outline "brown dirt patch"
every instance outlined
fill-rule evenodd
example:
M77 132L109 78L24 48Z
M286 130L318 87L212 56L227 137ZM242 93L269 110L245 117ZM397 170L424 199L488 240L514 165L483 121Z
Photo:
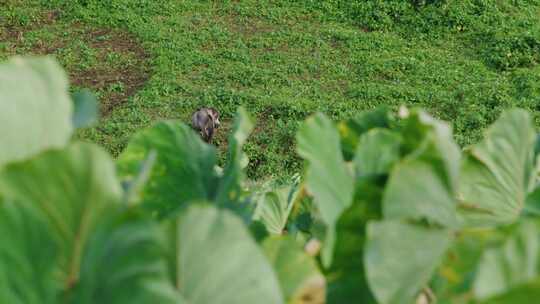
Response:
M103 114L108 114L117 106L125 102L128 98L136 93L146 82L150 76L150 69L147 64L149 57L143 48L131 34L117 30L105 29L96 29L86 33L87 40L93 49L97 50L99 61L105 60L105 57L112 51L118 54L128 54L135 59L132 64L125 65L112 68L104 67L91 68L81 73L75 73L71 75L72 82L77 86L88 87L97 90L110 87L111 84L120 84L123 89L121 92L108 92L106 97L102 103L102 110Z
M54 55L63 63L62 51L70 46L75 41L82 41L95 54L96 64L83 67L67 67L71 84L78 87L88 88L98 93L100 97L100 109L102 116L108 116L115 108L124 103L142 87L150 77L149 56L135 37L131 34L122 30L91 27L80 23L61 24L57 21L61 18L61 12L55 10L43 12L37 20L26 27L16 26L0 26L0 39L9 43L8 55L20 54L23 49L24 54L41 55ZM52 33L58 33L54 39L40 39L30 44L25 41L25 37L29 32L37 30L46 31ZM107 64L109 55L113 55L129 59L119 64ZM75 61L83 61L85 54L74 49L72 55ZM116 90L110 88L116 86Z

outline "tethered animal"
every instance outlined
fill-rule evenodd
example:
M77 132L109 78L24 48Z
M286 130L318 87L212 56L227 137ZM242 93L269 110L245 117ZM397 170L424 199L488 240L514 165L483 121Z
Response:
M215 108L209 107L204 107L206 108L201 108L194 112L192 116L192 126L195 130L199 132L203 140L208 143L211 143L213 137L216 129L220 126L219 116L219 112Z

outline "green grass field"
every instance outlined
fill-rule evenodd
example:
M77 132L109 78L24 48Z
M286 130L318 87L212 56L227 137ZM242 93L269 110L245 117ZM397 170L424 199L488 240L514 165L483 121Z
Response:
M223 129L216 141L222 154L226 146L226 134L236 108L242 104L257 120L257 126L246 148L250 158L249 175L254 178L292 174L300 168L293 137L300 121L314 111L322 111L337 119L353 116L364 110L383 105L396 109L401 105L424 107L434 115L454 123L456 137L461 145L476 141L484 128L496 118L502 109L514 106L526 108L536 113L540 106L540 0L383 1L311 0L222 1L160 0L131 1L125 0L0 0L0 60L16 54L54 54L68 70L75 87L89 87L96 91L101 100L102 120L98 126L81 132L78 136L101 144L117 155L134 131L162 119L181 119L187 122L192 111L200 106L211 105L222 111Z

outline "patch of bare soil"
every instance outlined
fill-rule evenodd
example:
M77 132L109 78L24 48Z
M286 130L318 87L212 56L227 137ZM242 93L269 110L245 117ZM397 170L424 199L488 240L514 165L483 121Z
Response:
M20 53L16 50L23 48L25 44L25 34L34 30L50 27L50 33L58 32L53 41L48 41L39 40L35 43L31 44L28 51L25 48L25 54L42 55L57 55L76 40L84 42L96 54L97 64L82 68L68 69L71 85L87 88L100 93L100 109L103 116L110 114L115 108L124 103L141 88L150 77L149 56L135 37L126 31L115 29L98 28L79 23L70 24L67 28L69 35L55 27L62 14L58 11L47 11L42 14L38 20L25 27L13 26L8 26L0 31L0 38L10 44L12 49L7 51L12 55ZM118 57L130 58L126 64L107 64L107 57L112 53ZM75 61L83 61L83 54L74 51ZM111 86L118 86L119 90L110 90Z

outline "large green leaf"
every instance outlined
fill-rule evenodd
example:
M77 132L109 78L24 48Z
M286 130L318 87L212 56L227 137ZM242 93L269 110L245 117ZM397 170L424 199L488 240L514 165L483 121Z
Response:
M57 247L44 219L40 213L26 204L17 204L10 202L0 203L0 303L23 304L54 304L62 286L54 280L54 274L57 258Z
M281 235L285 228L290 214L295 202L301 188L298 184L294 185L285 185L272 190L266 191L259 195L258 196L256 202L257 205L253 217L254 220L260 220L264 225L269 233Z
M366 111L361 113L355 117L343 121L338 124L338 128L341 139L341 148L344 156L347 161L352 160L355 154L360 136L371 129L377 128L382 129L391 127L392 123L392 118L388 108L384 107L379 107L370 111Z
M334 256L332 264L330 268L326 270L326 276L328 280L327 304L334 304L348 303L353 304L369 304L376 303L373 295L368 286L363 259L366 237L366 222L371 218L379 218L381 213L377 211L377 206L373 200L365 201L362 198L364 193L358 194L353 203L341 216L336 226L337 235Z
M59 248L59 266L58 274L63 283L68 286L76 282L79 276L79 264L90 234L109 206L118 202L121 196L121 188L116 178L114 164L107 153L93 145L76 143L62 150L54 150L45 152L27 161L9 164L0 173L0 192L6 199L30 206L40 212L43 216L47 226L53 233L53 237Z
M269 262L250 235L241 219L227 210L219 210L214 207L208 206L194 205L188 209L187 213L181 218L178 233L179 244L174 245L178 248L176 255L177 260L176 265L177 286L188 303L193 304L221 303L226 304L251 303L267 304L279 304L284 302L278 280Z
M68 84L66 75L56 62L50 58L33 59L16 57L7 62L0 65L0 167L11 161L23 160L38 153L43 150L61 147L67 143L72 133L72 103L68 94Z
M0 297L2 303L58 303L60 299L64 303L151 303L157 301L161 303L179 303L179 296L172 286L166 271L161 231L151 222L137 215L124 214L118 203L121 196L120 187L116 179L113 161L101 150L89 144L75 144L63 150L46 152L28 161L8 165L0 174L0 193L16 203L0 204L0 234L3 240L0 244L0 276L7 276L0 284Z
M466 156L463 161L460 182L460 198L464 213L470 225L492 225L512 222L518 217L522 210L528 193L533 186L535 173L534 150L536 135L535 129L530 115L525 110L511 110L503 113L499 119L487 130L485 138L477 144L467 149Z
M508 238L503 244L498 247L487 249L484 253L478 266L477 274L474 284L474 293L477 299L482 300L488 300L487 303L496 302L502 303L501 299L506 299L507 303L523 303L516 300L527 298L524 294L529 295L529 299L533 299L535 295L538 295L538 291L534 291L540 286L539 266L540 250L540 228L537 222L530 220L525 220L516 226Z
M441 180L436 171L440 168L423 161L415 160L405 160L394 167L394 169L385 190L383 210L385 218L406 218L418 220L425 219L432 221L438 224L450 227L457 227L459 223L456 211L456 203L453 194Z
M239 108L235 118L233 129L228 140L228 154L227 161L219 187L217 194L216 201L221 204L230 205L236 203L242 194L242 183L245 176L244 169L247 165L248 159L242 149L243 146L252 130L253 130L254 125L248 114L243 108Z
M328 267L331 263L333 250L335 239L335 225L342 212L351 204L353 193L353 180L345 165L341 151L339 134L333 123L325 116L319 113L306 120L300 128L297 134L298 148L298 153L309 162L306 174L306 182L308 190L313 196L315 203L321 214L321 216L326 225L326 234L323 246L322 256L323 264Z
M531 214L536 216L540 216L540 186L538 185L527 195L523 211L523 213L527 214Z
M461 223L456 211L457 203L455 199L460 155L459 150L452 138L451 128L446 124L435 120L421 111L415 111L404 122L402 133L405 157L393 167L385 191L383 201L383 209L384 217L390 219L407 219L420 220L424 219L448 227L458 227Z
M317 303L325 303L325 295L326 284L324 276L320 272L313 258L307 255L295 240L291 237L271 237L266 239L262 245L266 254L273 266L279 279L284 296L288 303L300 304Z
M426 286L434 271L442 259L444 253L451 242L450 231L443 229L429 228L397 221L383 221L379 222L369 222L367 229L367 241L364 261L369 285L378 302L383 304L392 303L413 303L419 291Z
M505 239L506 235L500 231L492 229L462 229L457 233L452 245L448 250L443 261L437 271L430 287L436 295L439 302L444 303L460 304L469 303L472 296L471 292L475 277L478 263L485 248L494 244L499 244Z
M80 267L80 278L73 291L65 296L74 304L108 303L112 304L117 303L176 303L180 302L180 296L171 283L167 272L165 257L166 241L162 232L156 224L140 215L127 213L120 214L111 208L107 215L100 223L99 227L91 236L83 256Z
M395 163L400 159L400 147L402 139L399 134L385 129L372 129L361 136L355 154L354 161L357 173L357 176L363 176L387 174Z
M445 169L440 171L445 173L442 177L451 189L455 189L458 183L459 167L458 163L461 157L460 149L453 138L453 132L451 127L448 123L438 120L421 110L413 110L408 117L405 118L401 127L401 133L403 140L403 153L410 158L420 158L429 161L435 161Z
M157 158L154 162L149 175L149 182L140 190L142 201L153 210L158 210L163 216L190 201L199 200L211 200L215 194L217 178L214 168L216 163L215 148L204 143L194 131L184 124L177 122L168 121L158 123L154 126L140 132L135 135L117 161L121 177L129 180L133 179L138 175L141 165L154 150L157 154Z

